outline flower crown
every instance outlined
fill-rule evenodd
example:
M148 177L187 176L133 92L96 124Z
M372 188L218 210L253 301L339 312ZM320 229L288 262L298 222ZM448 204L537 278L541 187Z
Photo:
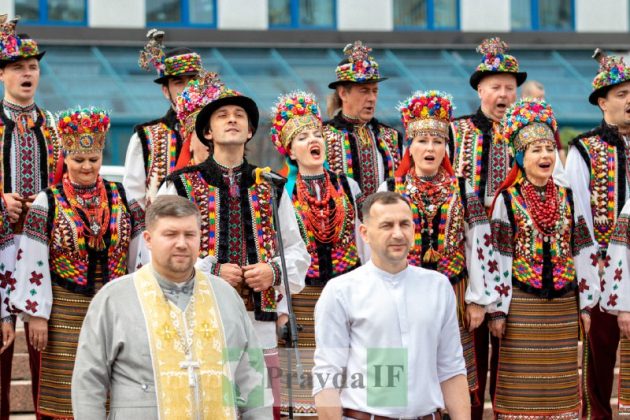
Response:
M316 98L312 93L301 91L295 91L279 97L278 101L273 107L271 111L272 116L270 133L271 139L279 152L283 155L288 155L287 148L297 133L306 128L312 128L321 127L322 123L320 111Z
M516 151L524 151L528 145L535 141L545 139L558 141L558 125L552 108L546 101L534 99L521 99L511 106L507 111L502 121L503 135L514 147Z
M79 108L66 109L57 115L57 128L61 138L61 145L63 150L68 153L92 153L104 150L106 135L110 127L110 118L107 111L97 108Z
M190 81L180 95L176 98L176 111L177 117L184 130L185 134L188 135L194 131L196 118L200 110L207 104L219 98L224 84L219 79L217 73L202 70L199 75Z
M497 37L485 39L475 50L482 55L481 63L477 66L476 70L486 72L504 72L517 73L519 70L519 64L515 57L505 53L508 49L508 44Z
M428 91L417 91L411 96L399 104L397 108L400 112L407 139L411 139L421 132L428 132L435 135L443 137L448 137L448 129L453 116L454 107L452 101L452 96L444 92L436 90Z

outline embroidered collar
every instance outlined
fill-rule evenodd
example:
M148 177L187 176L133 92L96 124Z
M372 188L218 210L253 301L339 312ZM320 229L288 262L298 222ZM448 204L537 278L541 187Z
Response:
M199 171L209 184L215 186L224 186L224 174L227 170L225 167L217 163L213 158L209 158L199 165L190 167L184 169L183 172L190 172ZM252 172L256 167L248 163L244 158L242 164L238 166L238 171L241 175L240 187L249 187L255 183L255 180Z
M602 140L611 145L618 147L623 147L624 143L623 136L619 132L617 127L613 125L609 124L604 120L602 120L601 127L601 134Z
M19 105L14 103L6 99L2 101L5 109L13 114L29 113L34 111L37 108L34 102L28 105L24 106Z
M339 129L349 131L353 131L356 126L365 125L369 126L375 132L379 123L376 118L372 118L369 122L365 123L352 121L348 119L349 117L344 116L340 110L331 121L332 125Z

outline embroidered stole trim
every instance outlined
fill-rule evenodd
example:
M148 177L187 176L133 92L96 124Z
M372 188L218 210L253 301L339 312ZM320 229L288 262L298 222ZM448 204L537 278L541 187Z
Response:
M198 387L198 399L203 411L202 419L236 419L234 390L231 384L231 375L229 365L226 361L227 348L223 327L214 292L207 277L196 270L193 296L184 312L166 298L153 274L151 265L146 265L134 274L134 284L141 306L146 325L154 374L159 419L195 418L199 407L195 407L195 387L190 385L188 369L182 367L182 362L195 361L199 366L194 370L195 382ZM186 352L186 347L191 353L189 358Z

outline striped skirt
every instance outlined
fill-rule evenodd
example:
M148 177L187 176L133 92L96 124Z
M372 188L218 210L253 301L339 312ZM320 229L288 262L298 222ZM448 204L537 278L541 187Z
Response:
M507 321L505 335L501 341L500 346L494 409L498 419L579 419L580 399L578 369L578 310L575 292L568 293L562 297L553 299L543 299L514 287Z
M56 418L73 418L71 395L71 382L79 336L83 321L92 298L78 293L73 293L59 286L52 284L53 301L51 313L48 324L48 343L45 350L41 354L40 379L40 388L38 406L38 413ZM96 288L100 289L102 283L97 282Z
M478 381L476 363L476 356L474 342L474 333L469 332L465 324L465 294L468 283L468 279L464 279L453 286L455 293L457 305L458 324L459 326L460 338L463 350L463 354L465 359L467 372L467 378L469 391L472 393L477 390L479 386Z
M298 334L299 340L298 344L300 361L302 366L302 374L298 377L295 354L291 352L292 376L293 411L295 416L311 416L316 415L314 400L312 396L312 386L311 373L314 363L315 338L314 319L314 313L315 305L323 289L321 286L305 286L301 293L292 296L293 308L298 324L303 328ZM287 363L289 358L283 342L279 342L280 368L282 372L281 393L281 413L288 414L288 386Z
M619 378L618 401L619 415L630 415L630 340L622 338L620 341L620 369Z

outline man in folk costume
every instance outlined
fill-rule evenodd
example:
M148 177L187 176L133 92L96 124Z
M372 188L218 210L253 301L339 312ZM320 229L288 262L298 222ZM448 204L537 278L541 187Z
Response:
M630 201L627 201L617 219L616 226L610 240L607 253L610 258L609 264L605 269L604 278L609 279L610 283L609 287L605 287L601 294L600 305L607 313L616 315L621 337L621 355L619 375L618 402L618 411L620 415L630 415L630 388L627 384L630 379L630 288Z
M0 105L0 188L3 194L14 234L16 243L18 243L28 208L38 193L52 182L56 160L59 150L59 143L52 114L39 108L33 100L39 83L40 71L39 62L45 53L39 50L36 42L26 34L16 35L17 19L9 20L4 14L0 18L0 80L4 86L4 97ZM10 409L9 394L13 345L0 355L0 385L1 391L0 418L8 418ZM38 378L39 355L28 342L29 358L31 373L34 378ZM38 385L36 379L32 383L33 398L35 402Z
M8 215L4 202L0 199L0 340L0 354L4 354L9 348L12 348L15 337L14 317L10 306L8 294L15 286L14 271L15 273L15 261L16 253L14 240L14 236L11 229ZM5 420L9 419L9 398L8 391L5 397L4 393L0 402L2 412L0 415L0 419ZM6 380L3 375L6 373L0 370L0 380L4 381L2 385L3 390L6 382L7 391L11 380L10 374Z
M265 387L263 355L244 307L237 293L223 280L193 268L199 254L201 217L198 208L190 201L178 196L163 196L157 198L148 209L144 237L152 253L151 264L104 287L92 301L82 328L72 381L72 397L74 416L78 419L105 419L109 411L109 418L140 419L181 419L234 420L238 418L266 420L271 417L271 395Z
M607 250L620 211L630 196L630 154L630 68L624 62L622 57L606 55L597 49L594 57L599 63L599 71L593 81L593 89L588 102L599 107L604 115L601 125L572 140L567 159L567 171L575 199L585 210L586 220L593 237L599 248L600 270L610 267L611 260ZM591 312L592 327L588 337L588 345L584 346L585 395L583 399L583 412L588 418L613 418L610 403L619 336L619 330L616 317L603 311L596 305ZM615 279L603 276L601 280L601 289L605 293L615 285Z
M169 108L164 117L137 125L130 140L126 156L123 184L130 198L141 204L144 209L155 196L159 187L168 174L173 172L182 149L183 140L181 136L179 123L176 116L176 100L191 79L195 77L202 68L201 57L196 53L186 48L177 48L164 52L163 40L164 32L153 29L146 35L149 39L140 55L139 66L149 72L154 67L159 77L153 81L160 85L163 95L169 103Z
M213 80L207 88L212 91L213 100L205 105L197 115L195 125L196 136L212 150L212 155L201 164L187 167L168 176L157 194L178 194L199 205L202 216L202 242L199 257L213 256L216 260L209 269L212 274L222 277L238 290L247 308L259 341L264 350L267 367L271 370L275 402L274 417L279 419L279 379L272 369L278 366L277 340L275 327L277 319L276 296L283 293L281 268L271 204L273 190L271 185L261 180L259 173L261 169L248 163L245 157L245 145L255 134L259 119L259 111L253 100ZM305 275L311 259L300 235L291 200L283 190L278 205L287 271L291 293L299 293L305 285Z
M447 276L455 292L460 336L466 361L468 385L473 402L476 398L479 385L477 375L473 333L485 318L485 307L497 298L493 285L499 278L495 253L491 244L490 224L484 208L476 194L466 180L455 176L447 152L450 124L454 107L450 95L439 91L416 92L399 105L406 136L406 150L395 177L388 180L378 189L398 192L409 200L414 214L415 234L414 244L409 253L409 264L437 271Z
M502 137L500 122L508 107L516 101L517 89L526 79L527 73L519 71L519 64L515 57L506 53L508 45L498 38L485 39L476 49L482 56L482 60L470 78L470 86L479 93L480 106L474 114L456 118L451 125L455 154L452 160L454 170L457 176L463 177L473 189L488 212L496 191L506 177L511 167L511 147ZM483 408L488 367L489 335L485 320L475 332L475 352L477 356L477 364L479 383L476 398L473 398L473 419L481 419L483 415ZM494 393L494 377L491 375L490 394ZM492 367L496 366L497 359L493 354ZM498 340L493 340L493 349L498 345Z
M398 131L380 122L374 117L378 95L378 83L387 79L380 76L378 64L369 54L372 49L357 41L353 44L348 44L343 51L346 56L336 67L336 80L327 86L335 91L331 96L328 110L332 119L324 122L324 135L327 147L327 159L330 170L344 173L359 184L364 198L373 193L386 178L393 177L400 159L401 143L401 136Z

